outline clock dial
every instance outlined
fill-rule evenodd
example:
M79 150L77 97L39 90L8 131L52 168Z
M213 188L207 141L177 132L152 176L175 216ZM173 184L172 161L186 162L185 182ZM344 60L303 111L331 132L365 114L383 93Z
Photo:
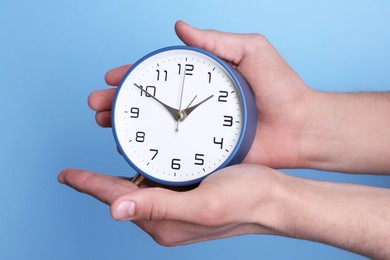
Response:
M191 183L202 178L228 163L240 140L244 121L242 93L237 84L225 68L215 59L201 52L185 49L170 49L152 54L134 65L125 77L118 90L115 98L113 112L113 128L117 143L123 155L133 168L148 178L158 182L173 184Z

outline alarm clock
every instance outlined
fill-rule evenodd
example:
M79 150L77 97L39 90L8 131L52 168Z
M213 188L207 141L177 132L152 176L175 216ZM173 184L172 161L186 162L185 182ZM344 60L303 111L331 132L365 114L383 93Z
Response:
M224 167L240 163L248 152L253 142L257 126L257 111L254 97L251 88L241 74L229 64L216 56L202 49L188 46L173 46L157 50L143 57L130 68L123 78L116 91L112 107L112 127L115 140L120 152L133 169L144 177L160 184L172 186L183 186L197 183L214 172Z

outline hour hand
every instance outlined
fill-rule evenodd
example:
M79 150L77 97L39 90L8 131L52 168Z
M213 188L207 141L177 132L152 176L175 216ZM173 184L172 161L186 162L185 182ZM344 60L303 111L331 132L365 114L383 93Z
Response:
M135 86L141 90L143 92L149 97L150 97L156 101L160 104L172 115L176 122L178 120L177 116L179 112L179 110L171 107L161 101L149 93L140 86L135 83L134 82L134 86Z

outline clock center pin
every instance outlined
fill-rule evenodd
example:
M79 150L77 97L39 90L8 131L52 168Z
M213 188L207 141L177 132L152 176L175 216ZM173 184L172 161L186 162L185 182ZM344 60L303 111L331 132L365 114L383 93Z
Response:
M183 121L185 119L186 115L184 111L181 110L179 111L175 114L175 119L178 121Z

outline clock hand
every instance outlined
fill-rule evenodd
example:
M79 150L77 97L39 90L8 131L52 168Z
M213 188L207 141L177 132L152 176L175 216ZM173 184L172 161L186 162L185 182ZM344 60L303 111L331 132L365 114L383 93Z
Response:
M178 115L180 111L177 109L171 107L167 105L149 93L140 86L135 83L134 84L135 86L148 95L148 97L150 97L152 98L164 107L173 117L176 121L179 121Z
M176 118L178 122L177 125L176 132L180 131L179 130L178 127L179 121L183 121L185 119L186 115L183 110L179 110L176 115ZM195 95L195 96L192 100L187 107L187 110L196 98L197 96L197 95Z
M196 98L197 96L197 95L195 95L195 96L192 100L187 107L187 110Z
M189 114L199 106L205 102L213 97L215 95L212 95L208 97L202 101L195 105L190 107L185 108L187 109L181 110L177 113L180 113L181 115L180 121L182 121L187 117L188 117ZM193 100L192 100L190 104L191 104L196 97L196 95Z
M181 88L181 92L180 99L179 110L176 115L176 117L175 117L177 121L176 132L180 131L179 130L179 122L183 120L183 114L181 112L182 101L183 99L184 87L186 71L184 68L183 79L182 77Z
M183 79L182 77L181 86L181 94L180 99L179 110L181 110L182 103L184 90L185 77L186 73L184 69Z

